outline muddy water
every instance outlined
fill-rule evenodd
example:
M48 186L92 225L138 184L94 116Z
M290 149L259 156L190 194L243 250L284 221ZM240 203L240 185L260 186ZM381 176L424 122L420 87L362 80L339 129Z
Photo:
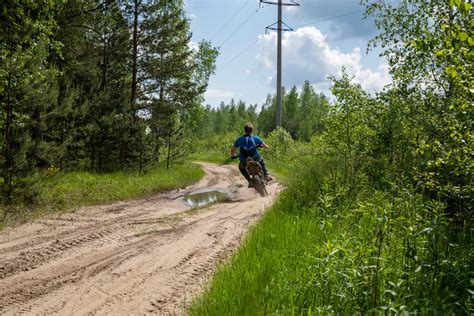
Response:
M182 200L190 206L194 208L203 206L209 204L213 203L226 201L230 199L229 194L223 190L219 189L206 189L183 196Z

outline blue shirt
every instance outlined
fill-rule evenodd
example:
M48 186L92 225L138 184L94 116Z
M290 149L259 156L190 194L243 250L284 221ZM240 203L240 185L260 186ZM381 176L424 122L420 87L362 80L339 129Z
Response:
M242 148L249 147L249 144L251 147L251 143L254 142L256 147L257 146L264 144L264 143L260 137L252 135L243 135L236 139L235 144L234 142L234 147L239 148L240 148L240 152L239 157L240 161L245 162L247 157L242 153ZM261 160L261 157L258 151L258 149L256 149L254 154L251 156L254 160L259 161Z

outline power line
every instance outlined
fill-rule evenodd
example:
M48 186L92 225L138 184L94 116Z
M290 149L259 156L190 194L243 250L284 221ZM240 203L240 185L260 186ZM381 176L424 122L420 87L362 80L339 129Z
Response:
M252 17L258 12L260 8L255 11L242 23L226 38L223 42L218 45L218 47L221 47L231 39L245 24L249 22Z
M238 58L249 49L255 45L259 40L260 39L257 39L249 45L244 49L241 51L234 57L226 63L221 67L219 68L222 69L226 67Z
M310 22L298 25L295 26L295 28L319 23L324 22L331 20L340 18L365 12L365 10L357 10L359 11L355 11L340 15L327 18Z
M249 2L249 0L247 0L235 13L232 17L225 22L214 34L211 38L211 42L215 37L215 36L227 26L242 10Z

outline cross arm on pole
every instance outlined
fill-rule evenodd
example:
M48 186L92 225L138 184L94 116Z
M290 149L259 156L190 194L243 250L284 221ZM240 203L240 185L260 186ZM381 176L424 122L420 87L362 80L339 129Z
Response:
M279 24L278 23L280 22L275 22L275 23L266 27L266 33L269 29L270 30L278 31L279 30L278 26L276 27L274 26ZM294 29L289 26L284 22L282 21L281 23L287 28L281 28L282 31L294 31Z
M297 3L292 0L289 1L291 2L287 3L281 3L281 5L286 6L299 6L301 5ZM278 1L261 0L260 1L260 3L270 4L274 5L278 5L279 4Z

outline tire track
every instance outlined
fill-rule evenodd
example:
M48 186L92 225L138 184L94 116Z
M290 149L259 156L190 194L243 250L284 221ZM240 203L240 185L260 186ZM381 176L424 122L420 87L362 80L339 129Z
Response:
M244 187L235 167L202 164L207 174L203 180L190 188L161 194L145 199L117 203L110 205L84 208L75 213L38 221L11 229L0 234L0 314L141 314L145 313L164 314L182 313L184 304L203 287L204 282L213 272L217 263L225 259L236 247L250 224L256 221L279 191L276 182L269 187L272 196L261 198L253 191ZM193 212L176 198L209 185L224 188L233 193L232 201L213 205Z

